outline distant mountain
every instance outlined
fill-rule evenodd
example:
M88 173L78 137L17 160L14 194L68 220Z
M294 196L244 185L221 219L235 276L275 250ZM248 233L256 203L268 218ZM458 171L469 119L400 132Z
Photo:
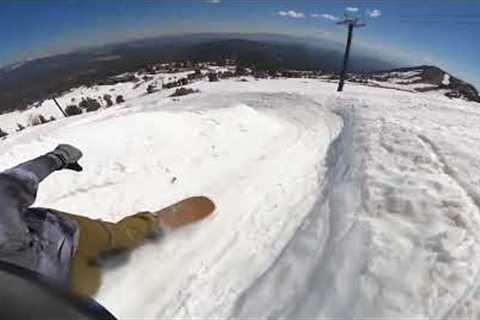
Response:
M398 68L383 71L371 72L359 75L361 78L370 80L370 83L378 82L386 86L408 89L421 92L432 91L442 91L446 96L451 97L462 98L467 100L480 102L480 98L477 89L472 85L462 80L435 66L427 65L421 65L421 66Z
M183 61L189 60L193 62L203 61L223 61L228 58L237 60L241 65L252 66L261 70L295 69L302 70L321 70L329 72L338 72L343 56L343 48L337 44L317 39L268 34L246 34L221 33L217 34L206 34L165 36L81 50L76 52L27 61L0 69L0 113L24 108L33 102L47 98L53 94L82 85L89 85L117 74L134 71L155 63ZM396 67L392 63L375 58L353 54L351 61L352 71L361 72Z
M234 59L242 66L252 66L259 70L273 70L286 69L309 70L320 70L330 72L338 72L342 62L343 52L333 49L328 49L296 42L262 41L243 39L228 39L203 43L191 46L184 53L183 59L197 61L222 61L227 58ZM392 67L391 63L368 57L353 56L351 65L352 71L366 71Z

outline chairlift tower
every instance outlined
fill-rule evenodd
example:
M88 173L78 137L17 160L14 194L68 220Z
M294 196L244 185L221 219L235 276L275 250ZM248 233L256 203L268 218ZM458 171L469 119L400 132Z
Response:
M343 88L347 70L351 44L353 33L353 29L359 27L363 27L367 25L360 21L359 17L351 16L345 13L344 19L336 23L339 25L348 25L348 35L346 47L344 57L342 69L340 74L340 78L339 83L337 88L337 92L343 91Z

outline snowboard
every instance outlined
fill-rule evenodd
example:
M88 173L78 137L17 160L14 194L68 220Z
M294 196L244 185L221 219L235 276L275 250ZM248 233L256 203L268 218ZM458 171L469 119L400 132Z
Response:
M180 227L192 224L209 216L215 209L215 204L209 198L202 196L198 196L196 197L190 197L158 211L154 213L158 217L160 225L168 230L174 230Z

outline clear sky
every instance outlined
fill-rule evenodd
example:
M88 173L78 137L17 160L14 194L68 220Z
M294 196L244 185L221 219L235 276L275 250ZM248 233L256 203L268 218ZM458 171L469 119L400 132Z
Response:
M369 1L351 0L171 0L154 1L116 0L8 0L0 2L0 38L2 42L0 49L0 66L25 59L69 51L77 48L165 34L207 32L272 32L330 39L334 41L345 41L345 29L335 24L335 19L348 10L364 18L368 27L356 30L354 50L364 50L391 57L407 64L435 64L480 87L480 43L477 32L480 32L480 0L373 0Z

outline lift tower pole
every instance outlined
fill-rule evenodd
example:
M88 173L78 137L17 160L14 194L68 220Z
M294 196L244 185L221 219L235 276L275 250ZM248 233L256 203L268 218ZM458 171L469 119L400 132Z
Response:
M346 47L344 57L342 69L340 74L340 78L339 83L337 88L337 92L343 91L343 88L347 70L350 51L352 38L353 34L353 29L357 27L362 27L366 25L366 24L359 21L359 18L349 16L346 14L344 19L336 23L339 25L348 25L348 35Z
M68 117L66 113L62 108L58 102L55 97L52 97L52 99L55 103L58 108L64 116L65 118Z

